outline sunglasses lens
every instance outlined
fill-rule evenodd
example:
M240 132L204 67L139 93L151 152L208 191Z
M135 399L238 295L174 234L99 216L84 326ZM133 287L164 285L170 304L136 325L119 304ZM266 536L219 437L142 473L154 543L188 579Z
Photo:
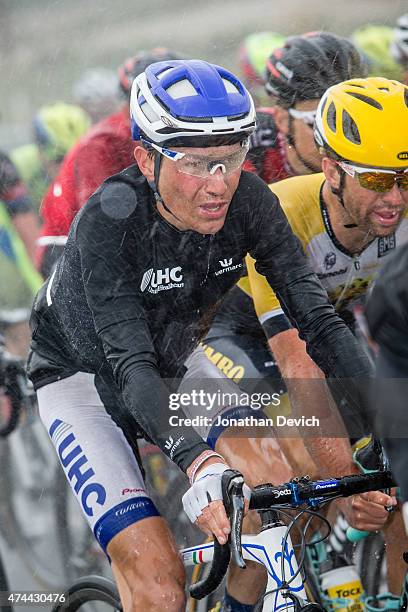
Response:
M312 128L314 127L315 118L316 116L316 112L314 111L298 111L300 110L290 108L289 113L292 117L301 121L309 127Z
M245 157L248 150L248 146L244 146L235 152L223 158L217 159L186 154L186 156L176 162L179 172L202 178L208 177L215 173L220 167L224 175L225 174L229 174L239 169L245 160Z
M408 190L408 173L406 172L400 175L399 174L397 181L398 181L398 185L401 190Z
M357 174L360 185L365 188L377 192L385 192L389 191L393 188L395 181L395 175L386 173L376 172L369 172L365 173ZM401 177L402 179L405 177Z

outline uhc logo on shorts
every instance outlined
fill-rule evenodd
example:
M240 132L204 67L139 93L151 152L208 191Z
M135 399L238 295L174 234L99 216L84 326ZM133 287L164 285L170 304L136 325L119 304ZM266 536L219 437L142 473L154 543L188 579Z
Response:
M77 442L74 434L72 425L56 418L51 425L49 432L51 439L57 450L61 462L69 480L74 490L78 497L84 511L89 516L94 516L94 510L91 505L96 503L102 506L105 502L106 498L106 491L103 485L94 480L95 473L81 447Z

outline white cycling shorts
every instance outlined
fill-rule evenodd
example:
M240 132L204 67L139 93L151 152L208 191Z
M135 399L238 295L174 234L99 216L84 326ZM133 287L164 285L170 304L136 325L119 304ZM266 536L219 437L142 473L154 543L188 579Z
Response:
M104 407L94 384L94 374L79 372L72 376L47 385L39 389L37 393L40 417L48 432L68 480L84 514L97 539L104 551L112 538L126 527L142 519L160 515L146 491L141 471L136 459L122 431L111 418Z

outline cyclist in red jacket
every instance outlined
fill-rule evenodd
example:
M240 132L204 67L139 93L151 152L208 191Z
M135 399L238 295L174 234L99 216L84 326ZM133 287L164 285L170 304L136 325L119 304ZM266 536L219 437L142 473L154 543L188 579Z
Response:
M43 275L47 276L58 258L66 241L70 226L74 217L90 196L106 178L122 170L134 162L133 153L134 145L130 135L129 102L130 89L134 78L153 62L170 59L176 59L176 54L162 48L156 48L148 52L142 52L129 59L118 69L119 83L124 102L120 110L97 123L91 129L72 149L67 155L54 182L49 188L43 201L41 212L44 222L38 244L36 263Z

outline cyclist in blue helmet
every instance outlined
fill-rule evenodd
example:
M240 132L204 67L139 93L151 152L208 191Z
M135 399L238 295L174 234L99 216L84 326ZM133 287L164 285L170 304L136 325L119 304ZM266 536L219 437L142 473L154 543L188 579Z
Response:
M173 160L176 169L184 175L199 176L216 175L219 168L223 174L230 175L243 164L249 145L249 135L255 130L255 110L252 98L239 80L225 69L197 60L188 61L176 60L170 62L157 62L136 78L132 90L130 106L132 135L134 140L139 140L144 146L136 148L135 155L137 163L144 166L147 159L153 173L148 180L165 215L171 215L170 221L186 222L176 216L188 212L181 213L182 204L177 202L172 211L166 203L165 193L161 194L159 190L159 174L163 158ZM200 211L200 217L209 219L208 229L201 233L213 233L225 218L227 207L218 205L219 210ZM195 155L194 148L208 148L212 154L207 156ZM198 231L202 224L204 230L207 223L200 224L196 218L193 227ZM189 153L172 150L178 147L188 147ZM146 150L158 154L146 156ZM175 186L169 185L168 191L172 191ZM224 157L220 159L221 151Z
M170 530L147 493L137 455L136 437L148 437L189 476L190 486L182 501L189 517L223 544L230 529L221 498L221 478L228 465L194 429L182 410L170 411L177 388L172 381L185 372L184 362L207 331L213 309L240 277L246 252L250 252L296 322L312 356L327 375L346 380L369 375L369 364L353 337L329 305L325 292L312 272L276 198L264 182L251 173L242 172L248 137L255 128L255 109L249 93L230 71L199 60L168 60L151 65L134 80L130 102L136 163L106 180L79 211L72 225L63 255L37 296L31 317L32 339L27 371L37 391L40 416L56 448L70 484L99 543L111 559L125 611L185 610L184 573Z

